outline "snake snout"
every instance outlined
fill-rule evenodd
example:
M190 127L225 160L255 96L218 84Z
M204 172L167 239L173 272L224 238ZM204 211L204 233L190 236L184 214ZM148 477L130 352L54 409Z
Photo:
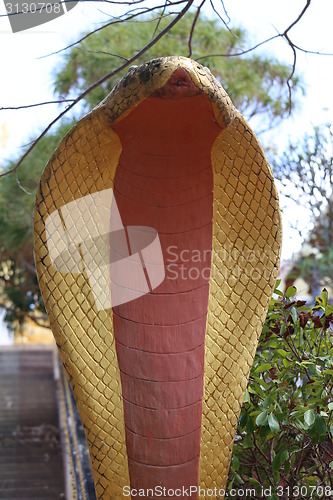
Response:
M156 91L153 95L155 97L165 98L184 97L190 97L199 94L200 90L195 84L192 80L188 72L183 68L181 67L176 69L165 85Z

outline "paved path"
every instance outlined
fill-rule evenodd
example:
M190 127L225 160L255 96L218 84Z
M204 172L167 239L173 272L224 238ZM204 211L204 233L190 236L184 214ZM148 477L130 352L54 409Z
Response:
M59 435L58 415L56 391L53 368L53 352L51 348L36 347L22 348L0 348L0 499L13 500L48 500L65 499L65 492L62 454Z

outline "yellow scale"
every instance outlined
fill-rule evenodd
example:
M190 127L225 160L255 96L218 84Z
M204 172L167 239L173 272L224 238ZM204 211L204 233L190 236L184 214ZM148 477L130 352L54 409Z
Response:
M212 263L206 335L204 389L199 484L203 488L225 488L237 424L257 344L278 273L281 242L281 224L278 198L271 169L257 138L242 115L235 109L226 93L208 70L192 60L180 57L165 57L130 70L103 102L75 125L62 141L43 172L38 190L34 214L34 237L35 257L40 287L63 364L71 384L84 427L90 452L97 497L101 499L123 499L123 487L130 484L128 469L120 378L113 334L112 309L98 311L94 305L94 298L86 274L61 273L52 266L47 243L45 221L49 215L66 204L84 196L113 187L121 146L118 136L110 130L110 125L127 114L142 101L165 84L178 67L184 68L196 86L205 93L211 101L216 121L222 129L211 151L214 180ZM144 83L140 77L144 71L149 76Z

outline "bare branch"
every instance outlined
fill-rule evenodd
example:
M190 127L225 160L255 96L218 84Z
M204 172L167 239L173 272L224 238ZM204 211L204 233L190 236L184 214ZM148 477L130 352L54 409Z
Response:
M279 33L259 43L248 49L229 54L211 54L204 56L199 57L196 59L197 61L213 57L236 57L244 55L249 53L253 51L259 47L275 39L280 38L285 39L288 44L291 48L293 52L293 60L292 69L290 73L286 82L288 88L289 96L289 113L291 112L292 96L292 88L291 83L293 78L295 74L297 58L297 50L302 50L297 46L293 43L289 36L289 32L301 19L311 4L311 0L307 0L305 5L301 12L295 20L287 27L283 33Z
M225 21L220 14L216 8L214 4L213 0L210 0L210 3L213 10L217 16L221 21L224 25L227 30L236 38L238 38L233 32L228 25L229 21L230 23L230 18L226 10L224 5L223 0L221 0L221 1L225 15L227 16L228 22Z
M82 42L92 35L104 29L109 26L121 23L127 22L139 16L164 8L166 4L165 4L154 7L150 7L135 13L127 17L120 17L116 18L108 23L104 24L98 28L88 33L76 41L59 50L38 58L41 59L55 55L60 53L70 48L74 47ZM190 4L188 8L185 6L186 12L190 8L194 0L178 0L171 5L184 4L182 3ZM130 13L132 11L128 11L126 14Z
M282 35L285 39L291 48L293 52L293 63L291 72L288 78L286 83L288 87L289 95L289 114L291 111L291 102L292 104L291 93L292 93L291 84L292 78L294 77L296 66L297 53L296 52L296 47L291 40L288 34L291 29L298 23L305 13L306 11L309 7L311 3L311 0L307 0L305 6L295 21L284 31Z
M57 54L70 48L85 51L86 49L76 46L85 40L90 36L109 26L120 23L133 21L139 16L159 10L158 20L151 40L146 46L141 49L132 57L128 59L118 54L109 53L105 51L97 51L87 50L87 52L96 52L114 57L117 57L124 61L118 68L106 74L74 99L66 99L15 107L6 107L0 108L0 110L22 109L49 104L60 104L64 102L69 103L66 107L43 131L29 146L27 150L21 157L13 168L9 169L4 172L0 173L0 177L12 173L17 173L18 168L38 143L47 133L55 123L56 123L76 105L95 89L114 76L132 64L162 38L185 14L193 5L194 0L179 0L173 1L167 0L158 6L129 10L122 16L118 17L90 32L75 42L60 50L49 55ZM207 58L218 57L236 57L248 54L261 46L270 42L278 38L284 39L292 49L293 55L293 61L292 68L286 83L288 87L289 97L289 114L291 110L292 86L292 80L295 73L297 58L297 50L307 51L296 46L292 41L289 35L290 30L300 21L311 3L311 0L307 0L303 9L296 19L285 29L283 33L278 33L256 44L248 49L238 51L233 53L219 54L210 54L196 58L197 62ZM196 11L191 27L188 40L189 56L192 56L192 43L195 27L206 0L202 0ZM170 7L185 4L181 11L176 13L172 19L164 29L157 33L161 20L170 15ZM129 5L137 5L143 3L143 0L136 0L138 1L116 2L107 1L106 3L122 4ZM215 6L213 0L209 0L214 11L219 17L228 29L227 23L222 19ZM225 13L230 21L224 5L223 0L220 0ZM18 179L17 179L19 186L25 191Z
M24 160L47 133L55 123L56 123L71 109L79 102L83 99L96 88L115 75L133 63L160 40L173 26L177 24L193 4L194 0L188 0L185 6L162 31L151 40L146 46L141 49L131 58L126 61L116 69L107 74L88 88L82 93L62 112L48 125L21 157L14 167L0 174L0 178L11 173L15 173Z
M286 82L288 88L289 96L289 100L288 98L289 104L289 114L291 113L292 99L292 93L291 82L293 77L295 73L297 56L296 51L296 50L288 35L286 34L285 33L284 37L287 41L293 52L293 63L291 73L290 73Z
M37 315L29 312L27 311L23 311L15 308L15 307L4 305L6 304L1 303L0 305L0 309L3 309L13 314L14 316L24 318L28 318L30 319L38 326L46 328L49 328L49 323L48 316L45 314L41 315Z
M155 36L158 31L160 24L162 20L165 16L166 8L166 3L165 3L162 10L161 14L158 17L157 23L156 25L153 33L153 37Z
M41 106L51 104L61 104L67 102L72 102L75 100L73 99L62 99L58 100L42 102L28 105L17 106L15 108L14 106L6 107L0 107L0 111L9 110L19 110L24 109Z
M296 20L292 22L289 26L284 32L284 36L286 36L289 31L298 23L303 16L306 11L309 7L311 3L311 0L307 0L305 6L299 15L296 19Z
M189 52L188 57L191 57L192 53L192 40L194 32L195 27L197 22L200 15L200 12L206 0L203 0L202 2L197 9L194 19L191 26L188 42Z
M316 55L327 56L333 56L333 53L327 53L319 51L314 51L308 50L298 46L297 45L293 43L293 46L298 50L306 54Z
M18 177L18 175L17 168L14 172L16 182L18 186L25 194L29 195L30 196L35 194L32 192L27 191L23 186L21 182Z
M115 57L124 61L128 61L128 58L125 57L118 54L116 54L101 50L96 50L86 49L79 47L74 47L75 50L79 50L79 51L87 53L102 54L107 55L113 57Z
M259 47L275 39L284 36L281 34L277 34L261 42L260 42L248 49L247 49L232 53L209 54L204 56L197 57L195 61L198 61L209 58L218 57L236 57L244 55L249 53L253 51Z
M220 0L221 3L225 14L227 17L229 23L231 20L225 7L224 2L223 0Z

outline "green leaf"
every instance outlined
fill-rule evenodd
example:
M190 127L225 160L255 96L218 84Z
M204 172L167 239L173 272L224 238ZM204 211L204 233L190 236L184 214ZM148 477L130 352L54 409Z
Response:
M273 471L277 471L279 469L280 465L280 458L278 453L273 460L272 463L272 465Z
M332 460L329 464L330 469L333 469L333 462Z
M272 336L265 344L265 345L267 348L270 347L276 349L279 344L278 345L278 340Z
M261 381L258 383L254 382L253 384L253 388L258 395L263 399L265 398L265 393L261 387L260 384L265 385L261 383L263 382Z
M254 419L250 416L249 415L247 422L247 429L249 433L252 433L253 432L255 427L254 423Z
M269 363L265 363L263 364L258 366L254 371L254 373L261 373L271 369L272 367L273 366Z
M282 349L277 349L276 352L281 356L284 358L286 358L288 356L288 352Z
M321 293L322 304L325 308L327 305L328 297L328 293L326 289L324 288Z
M284 466L284 472L285 474L289 474L291 469L291 465L289 461L286 461L285 465Z
M302 327L300 327L299 331L299 335L300 345L302 348L304 344L304 337L303 333L304 331Z
M248 413L242 413L239 424L240 427L243 428L245 427L248 419Z
M268 418L267 414L267 410L263 410L257 417L256 419L256 423L259 427L260 426L266 425Z
M289 457L289 453L288 450L283 450L281 454L280 462L282 466L283 463L284 464Z
M321 436L325 435L327 431L327 428L326 423L323 417L317 414L315 418L315 422L314 427L317 433Z
M254 383L257 392L264 400L265 398L265 394L261 388L259 387L263 387L266 391L269 390L269 386L265 381L264 379L260 378L261 377L256 374L253 374L253 377L256 383L255 385Z
M324 369L323 372L324 374L333 375L333 369Z
M273 471L276 472L278 471L280 467L284 464L289 457L289 454L287 450L286 449L284 450L280 450L276 455L273 460L272 465Z
M233 456L232 461L232 468L235 472L236 471L239 469L240 463L239 458L237 456Z
M319 366L313 363L310 363L308 367L308 371L310 375L316 377L316 376L321 374L321 370Z
M245 392L244 401L242 402L246 403L250 403L251 402L250 395L248 389L247 388Z
M281 279L277 279L274 291L274 295L275 294L279 296L282 296L282 298L284 294L283 293L280 289L279 291L279 287L281 283Z
M330 402L328 405L328 408L331 412L333 409L333 402Z
M241 478L239 474L235 474L235 477L236 483L240 484L244 484L244 482L242 478Z
M273 401L271 396L267 396L264 401L263 403L263 407L267 409L268 408L269 408L272 403L272 401Z
M246 435L246 436L243 442L243 448L248 449L246 448L251 448L253 447L253 443L251 439L250 435Z
M289 298L293 297L296 294L297 290L295 286L289 286L285 293L286 297Z
M292 307L291 310L291 315L293 319L294 323L297 323L298 317L298 315L295 307Z
M310 427L314 424L315 420L315 415L313 411L314 410L308 409L304 414L304 421L308 427Z
M268 424L272 432L276 433L279 432L280 428L279 422L278 421L274 415L273 413L270 413L268 417Z
M283 365L287 368L289 368L291 365L293 363L285 358L283 360Z
M259 428L259 433L260 437L266 440L267 442L268 438L267 436L269 435L272 437L273 437L272 434L273 434L268 425L265 424Z
M251 476L248 480L249 483L257 486L261 486L261 485L258 480L254 479L256 478L251 478Z

